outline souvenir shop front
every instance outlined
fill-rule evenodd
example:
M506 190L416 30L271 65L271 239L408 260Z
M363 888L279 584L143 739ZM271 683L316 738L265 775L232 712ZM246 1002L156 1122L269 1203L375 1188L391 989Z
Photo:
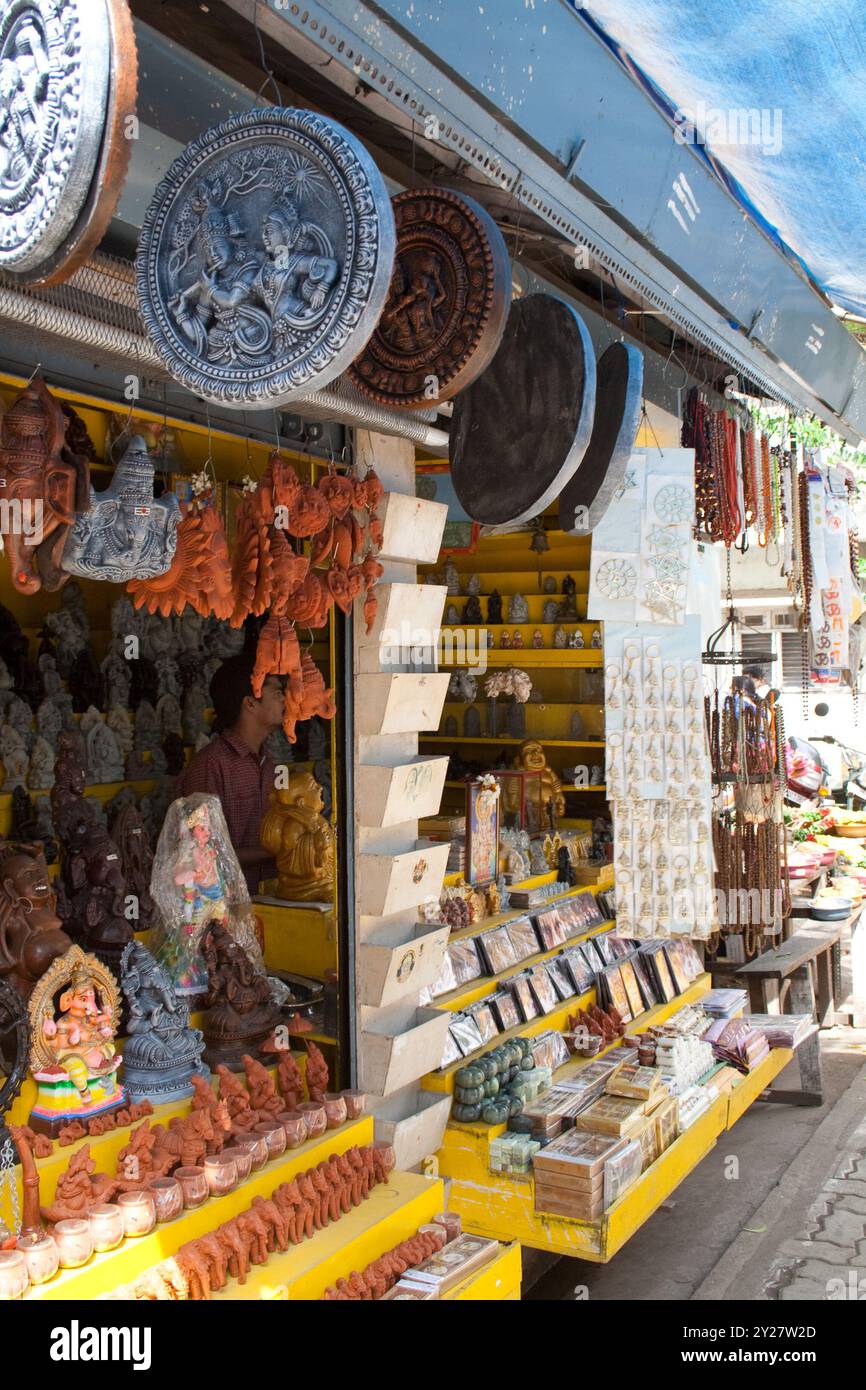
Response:
M701 366L672 386L669 341L626 334L590 279L545 278L521 217L444 180L435 157L360 115L342 83L317 92L306 56L288 57L269 8L269 42L230 6L221 38L205 24L195 54L177 45L178 8L110 1L90 34L64 36L93 93L69 81L47 1L0 32L18 73L17 167L37 172L28 203L0 202L0 602L0 1223L0 1297L32 1300L519 1299L522 1246L606 1262L803 1048L813 1078L817 1027L809 1000L774 1015L720 974L775 948L790 934L783 721L773 696L744 683L745 643L733 609L729 557L739 543L770 550L799 615L811 666L857 674L853 475L800 447L788 422L773 431L719 394L730 359L693 345ZM65 102L72 165L27 137L46 100ZM744 375L742 399L769 401L768 384Z

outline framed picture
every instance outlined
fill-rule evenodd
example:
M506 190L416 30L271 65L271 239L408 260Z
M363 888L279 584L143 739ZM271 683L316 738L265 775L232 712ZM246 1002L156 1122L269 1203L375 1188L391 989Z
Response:
M641 991L631 959L626 959L619 962L619 970L629 1003L629 1007L633 1018L637 1018L643 1011L643 1003Z
M496 879L499 873L499 844L500 788L493 777L483 777L467 784L466 829L465 882L475 885L488 884Z

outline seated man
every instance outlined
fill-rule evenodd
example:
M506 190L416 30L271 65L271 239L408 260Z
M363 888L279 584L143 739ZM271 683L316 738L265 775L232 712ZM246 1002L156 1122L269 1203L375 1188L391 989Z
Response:
M185 796L199 791L219 796L230 836L251 894L257 892L260 878L276 874L276 867L260 844L260 825L275 783L275 763L262 748L264 739L282 720L283 692L280 676L267 676L260 700L253 697L251 681L255 658L254 653L242 653L223 662L211 680L210 693L215 715L213 729L217 736L193 758L178 779L178 793Z

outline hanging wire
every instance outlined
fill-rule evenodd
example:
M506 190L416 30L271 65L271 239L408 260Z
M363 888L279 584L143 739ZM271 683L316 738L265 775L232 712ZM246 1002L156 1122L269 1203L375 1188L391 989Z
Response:
M259 26L258 20L259 0L255 0L253 14L253 25L259 49L261 66L263 71L266 75L264 80L256 93L256 99L262 96L266 87L270 83L276 96L275 106L283 107L285 103L274 73L267 60L263 40Z

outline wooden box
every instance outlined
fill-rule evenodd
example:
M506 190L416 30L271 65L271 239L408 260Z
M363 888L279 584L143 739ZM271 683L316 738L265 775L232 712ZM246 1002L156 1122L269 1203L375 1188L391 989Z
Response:
M358 947L359 1003L374 1007L384 1007L410 996L416 997L421 990L435 980L441 968L450 932L448 925L424 924L414 927L415 935L406 935L414 930L401 925L380 927Z
M442 1145L451 1105L451 1097L420 1090L414 1090L380 1101L372 1100L370 1108L374 1118L376 1140L394 1145L397 1168L402 1171L416 1168L429 1156L438 1152Z
M415 732L438 729L450 677L448 673L379 672L358 675L356 682L356 714L359 732L368 735Z
M383 498L377 512L383 524L383 542L377 557L381 560L394 560L421 563L437 561L448 510L447 504L389 491Z
M392 582L376 585L377 609L370 633L366 633L366 623L363 617L364 597L356 599L355 618L358 646L384 647L389 650L400 647L424 646L432 648L436 646L447 594L447 586ZM393 655L389 664L397 664Z

